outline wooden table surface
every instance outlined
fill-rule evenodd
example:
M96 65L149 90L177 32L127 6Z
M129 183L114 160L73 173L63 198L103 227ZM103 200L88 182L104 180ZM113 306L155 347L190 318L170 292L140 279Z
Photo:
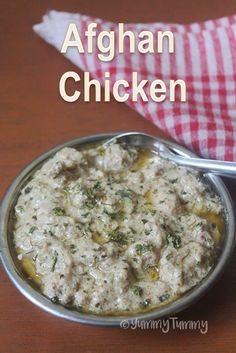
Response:
M200 0L196 1L182 0L147 0L143 1L131 0L107 1L103 0L23 1L0 1L0 38L1 42L0 69L0 198L16 174L31 160L49 148L64 141L78 136L107 131L138 130L162 136L160 131L122 103L113 102L108 103L66 103L60 97L58 91L58 80L63 72L77 69L60 54L33 33L32 25L39 22L42 15L49 9L75 11L120 22L130 21L134 22L163 21L184 23L229 15L236 13L236 0ZM165 334L158 330L127 330L116 328L100 328L80 325L54 317L40 310L23 297L10 282L4 271L0 267L0 353L34 353L115 352L158 352L163 353L184 352L218 352L231 353L236 352L235 332L236 320L236 261L234 257L221 280L202 300L186 311L178 315L178 320L207 320L209 326L208 333L204 335L195 330L177 330L172 328ZM235 184L231 181L228 185L234 199L236 199Z

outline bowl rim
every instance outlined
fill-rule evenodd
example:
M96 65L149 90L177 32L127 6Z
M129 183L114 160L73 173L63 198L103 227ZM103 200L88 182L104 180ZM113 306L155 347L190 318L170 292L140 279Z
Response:
M220 196L226 210L227 216L227 230L223 247L216 264L207 276L198 285L170 304L152 310L148 312L136 314L129 316L125 315L117 316L110 316L81 313L77 311L69 309L59 304L53 303L41 293L35 289L24 279L20 275L11 253L7 231L10 212L21 187L20 186L34 170L63 147L78 147L84 144L94 143L111 138L123 132L111 132L99 134L89 135L69 140L50 149L36 158L25 167L14 179L7 190L3 198L0 208L0 249L2 264L10 279L20 292L33 303L44 310L59 317L79 323L102 326L119 326L123 320L132 324L133 320L144 321L169 317L187 308L198 300L212 287L222 274L232 254L235 244L235 218L233 204L231 197L221 178L210 173L204 174ZM196 155L185 148L175 143L162 138L156 137L159 141L164 143L175 152L185 157L195 157Z

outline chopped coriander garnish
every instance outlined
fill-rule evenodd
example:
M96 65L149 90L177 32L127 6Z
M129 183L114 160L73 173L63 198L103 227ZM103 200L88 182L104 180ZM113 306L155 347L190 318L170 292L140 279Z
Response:
M26 187L24 191L25 194L27 194L31 192L33 188L34 187Z
M112 241L113 241L119 244L119 245L123 245L127 244L127 240L125 235L124 233L119 231L120 230L115 230L109 234L108 235L108 236L111 242Z
M101 198L103 196L101 192L101 184L98 180L94 185L93 187L84 188L82 191L83 195L85 195L87 199L85 202L85 206L91 209L91 208L95 208L94 207Z
M161 226L162 229L167 230L168 230L168 226L164 223L162 223Z
M128 228L131 230L132 234L136 234L136 230L132 227Z
M143 292L143 290L140 286L136 285L134 285L130 288L133 293L138 296L141 296Z
M196 224L196 227L199 227L203 226L203 222L200 222Z
M147 229L144 231L145 235L149 235L151 232L151 230L147 230Z
M70 247L70 249L72 254L76 253L76 245L75 244L71 244Z
M170 298L170 294L168 293L166 293L162 295L159 297L159 299L162 303L163 302L169 299Z
M19 213L23 213L24 211L24 210L23 206L17 206L16 208L16 212Z
M32 226L29 231L30 234L33 234L34 231L38 229L37 226Z
M31 259L35 262L38 256L38 254L37 254Z
M123 190L118 190L116 193L116 195L118 195L122 198L127 198L132 199L133 194L132 190L128 189L121 189Z
M63 189L64 192L68 193L70 189L69 186L65 186Z
M166 259L169 261L173 256L173 254L169 253L171 254L166 255Z
M104 209L104 213L108 215L112 220L116 220L119 221L124 220L125 213L123 212L125 211L120 210L116 212L109 212L108 210Z
M151 244L136 244L135 249L136 249L136 253L139 255L143 255L142 254L153 250L153 245Z
M65 210L64 209L59 207L56 207L52 210L53 212L56 216L64 216L65 214Z
M175 249L177 249L181 247L181 237L179 235L175 234L168 234L166 237L167 242L168 244L172 244Z
M94 184L93 188L94 190L101 189L101 183L102 182L98 181Z
M176 179L172 179L168 180L171 181L169 182L173 184L177 182L178 180L178 178L174 178Z
M59 303L59 299L58 296L55 296L51 298L51 301L54 303Z
M143 301L139 303L140 307L140 308L144 309L148 307L150 304L150 300L148 299L147 299L143 300Z
M51 272L54 272L56 264L58 260L58 253L55 249L53 257L53 263L52 267Z

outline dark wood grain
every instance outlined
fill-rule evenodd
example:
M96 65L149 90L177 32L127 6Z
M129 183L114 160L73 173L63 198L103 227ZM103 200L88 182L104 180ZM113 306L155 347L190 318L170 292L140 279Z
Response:
M32 159L47 149L68 139L87 134L107 131L138 130L158 135L163 135L159 130L126 106L113 101L109 103L66 103L60 97L58 91L58 81L62 73L75 67L33 33L32 27L48 9L75 11L116 21L126 22L171 21L183 23L230 15L236 12L236 0L200 0L196 1L182 0L147 0L139 2L135 0L103 1L80 0L54 1L25 1L0 1L0 38L1 42L0 69L0 181L0 198L16 174ZM236 262L234 257L221 280L205 297L191 308L178 315L179 320L208 320L209 330L205 336L196 331L171 330L165 334L158 330L127 330L90 327L77 324L53 317L37 308L25 299L12 285L4 271L0 267L0 353L34 353L115 352L153 352L168 353L179 352L183 353L196 352L232 353L236 351L235 335L236 315ZM232 197L236 199L235 182L228 182Z

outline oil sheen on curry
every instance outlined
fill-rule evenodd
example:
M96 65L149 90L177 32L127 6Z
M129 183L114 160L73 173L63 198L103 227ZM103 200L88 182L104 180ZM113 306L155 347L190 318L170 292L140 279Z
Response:
M43 294L55 302L85 312L90 312L102 315L132 314L145 311L168 304L196 285L208 274L215 262L224 230L223 207L219 198L209 187L207 183L193 170L178 166L150 152L115 143L108 147L96 146L79 151L73 148L64 148L42 166L22 190L15 207L16 220L14 231L14 241L19 260L28 276L36 282Z

